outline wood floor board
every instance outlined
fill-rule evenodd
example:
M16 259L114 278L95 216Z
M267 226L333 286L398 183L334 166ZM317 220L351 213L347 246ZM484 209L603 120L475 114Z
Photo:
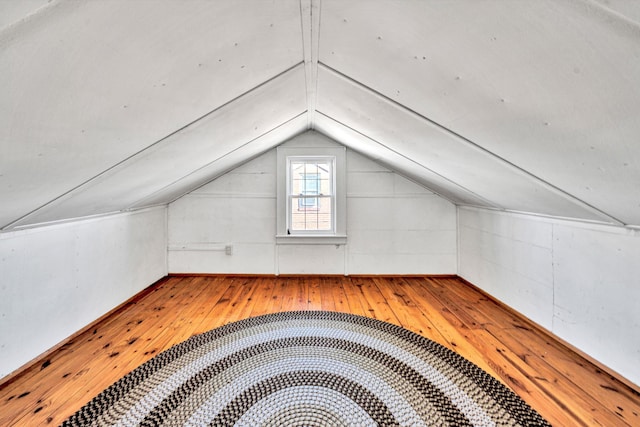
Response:
M424 330L433 331L433 326L423 314L421 308L416 305L397 281L388 281L386 285L379 282L384 279L373 279L383 297L387 298L390 305L394 307L394 312L399 325L414 332L419 333L424 336Z
M342 280L331 276L328 280L330 284L330 286L328 290L332 296L334 305L335 311L339 312L343 312L347 313L351 311L348 303L348 299L345 293L344 287L342 285Z
M460 322L453 323L443 315L443 309L447 308L442 304L428 288L418 285L415 278L407 279L409 292L413 293L420 299L421 305L425 311L425 314L443 337L445 341L442 345L445 345L454 351L469 356L474 355L475 350L464 338L460 332ZM479 363L483 369L489 368L483 363Z
M308 302L308 294L307 289L303 282L298 278L288 281L289 285L287 295L291 295L288 299L285 295L285 300L282 305L288 309L286 310L292 311L303 310L307 310Z
M430 309L428 306L409 284L396 278L393 283L396 293L402 296L398 299L404 303L397 307L394 303L394 308L399 312L399 316L402 316L402 311L406 311L408 316L404 318L404 324L400 325L425 337L447 346L445 337L436 327L432 322L428 313Z
M361 291L359 286L357 285L356 278L352 278L352 280L348 281L342 281L341 285L346 298L347 303L349 307L349 313L362 316L367 316L368 312L367 308L363 304L361 297Z
M380 292L375 282L375 278L362 278L361 285L359 285L360 291L368 309L368 315L376 319L396 324L400 323L397 317L389 305L388 301L385 298Z
M261 278L261 285L260 292L255 293L255 300L251 312L251 317L267 314L268 312L267 308L273 294L275 285L275 278Z
M322 310L322 302L321 289L320 282L321 278L316 278L312 281L307 281L303 279L304 283L307 288L308 301L307 308L309 310Z
M335 292L338 290L333 288L335 288L335 283L332 282L330 277L322 277L319 281L320 297L322 310L329 311L340 311L336 304Z
M308 276L182 276L164 279L79 333L19 374L0 384L0 426L57 425L105 388L145 361L191 336L247 317L282 311L301 310L327 310L353 313L397 324L447 346L478 365L510 387L554 425L617 426L640 426L640 395L636 387L607 373L528 320L456 277Z

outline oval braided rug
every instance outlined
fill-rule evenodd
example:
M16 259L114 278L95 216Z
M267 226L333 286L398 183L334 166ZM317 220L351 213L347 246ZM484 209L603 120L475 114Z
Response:
M548 426L547 422L509 389L475 365L444 347L403 328L377 320L349 314L318 311L301 311L266 315L235 322L191 338L158 355L112 385L64 422L63 426L111 425L174 426L350 426L401 425Z

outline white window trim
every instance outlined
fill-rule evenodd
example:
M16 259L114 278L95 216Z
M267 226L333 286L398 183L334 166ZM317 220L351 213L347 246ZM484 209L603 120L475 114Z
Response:
M277 203L276 216L277 225L276 244L330 244L335 245L346 244L346 151L345 147L292 147L282 146L277 148ZM335 157L334 172L334 198L335 204L334 225L332 231L310 232L297 232L293 234L288 234L287 225L289 212L288 208L288 157L310 158L325 157Z

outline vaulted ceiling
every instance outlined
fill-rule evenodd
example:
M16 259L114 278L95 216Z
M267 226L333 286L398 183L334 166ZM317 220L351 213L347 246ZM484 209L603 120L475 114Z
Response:
M640 225L640 2L628 0L272 0L135 0L25 0L0 2L0 228L5 230L27 225L165 204L303 131L316 130L422 184L455 203L623 225Z

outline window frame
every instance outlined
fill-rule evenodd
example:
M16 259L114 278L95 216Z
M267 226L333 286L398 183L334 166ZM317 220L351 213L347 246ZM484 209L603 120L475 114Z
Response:
M286 216L286 223L287 235L335 235L336 225L336 212L337 212L335 200L336 186L336 156L286 156L287 203ZM318 188L316 195L311 198L326 198L330 200L330 230L293 230L293 199L300 196L293 193L293 168L292 163L296 162L325 163L329 164L329 171L330 187L328 195L323 195ZM314 205L315 210L319 209L317 201ZM297 201L305 200L302 198Z
M346 244L346 174L345 170L346 158L346 148L338 146L313 147L279 146L277 150L277 179L276 244ZM332 170L332 230L299 230L292 233L290 227L291 202L290 187L290 162L291 158L300 159L324 159L333 158Z

